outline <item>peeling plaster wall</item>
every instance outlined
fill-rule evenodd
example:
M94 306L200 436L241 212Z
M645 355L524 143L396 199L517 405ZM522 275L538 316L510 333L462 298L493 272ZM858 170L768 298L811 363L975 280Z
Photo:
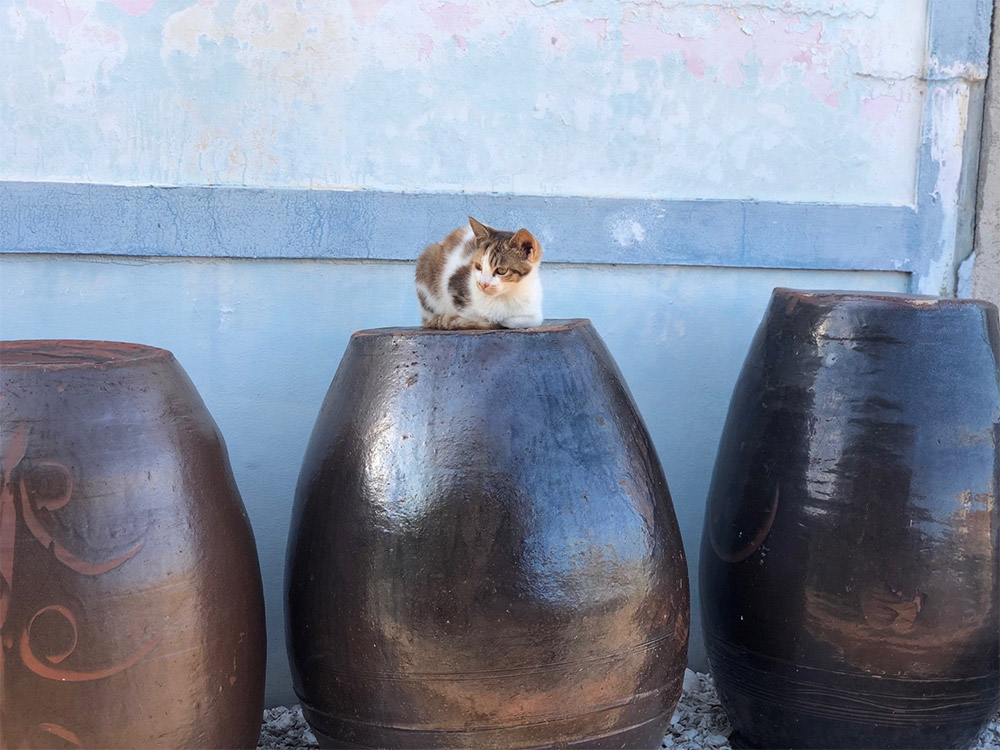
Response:
M921 163L918 168L917 198L919 218L919 245L911 250L911 259L918 253L922 255L913 265L912 291L952 297L956 293L962 264L972 252L980 140L982 133L984 94L987 74L992 0L973 0L949 2L930 1L928 23L929 32L924 123L922 127Z
M14 0L0 18L0 179L143 184L350 188L672 198L722 198L874 204L913 204L923 106L926 27L926 4L917 0L563 0L354 0L343 2L212 0L188 4L135 0Z
M971 296L987 300L1000 306L1000 12L994 12L990 57L991 66L986 88L986 97L980 157L979 184L975 232L975 254L972 260L974 264L970 270Z

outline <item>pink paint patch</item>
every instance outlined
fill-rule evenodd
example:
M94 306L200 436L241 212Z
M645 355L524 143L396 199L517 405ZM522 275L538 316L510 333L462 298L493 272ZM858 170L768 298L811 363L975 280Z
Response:
M704 77L705 73L705 61L697 55L692 53L685 53L685 66L688 71L697 78L700 79Z
M419 42L419 46L417 55L418 61L429 60L435 48L435 44L433 38L426 34L418 34L417 37Z
M627 61L639 59L663 60L669 52L680 53L687 72L699 79L710 73L713 80L730 87L742 87L746 82L744 69L751 66L759 69L759 81L762 86L784 85L793 78L790 72L796 70L813 99L834 107L839 107L838 85L829 76L830 65L836 54L834 45L823 42L824 26L819 22L804 26L802 14L786 13L777 15L759 10L751 11L720 8L714 15L715 26L704 31L705 36L685 36L679 33L669 33L634 16L620 25L625 43L623 55Z
M821 72L815 70L817 66L826 66L832 53L832 45L820 43L824 27L818 22L803 30L798 29L800 22L793 16L784 17L780 23L769 22L759 12L755 24L755 53L763 60L762 82L774 84L785 80L785 66L794 63L805 67L806 75L813 73L817 76L824 76ZM829 84L821 94L815 89L820 78L814 77L809 85L814 99L823 99L830 90ZM824 81L831 85L829 79L824 77Z
M156 0L110 0L113 4L128 15L136 16L144 14L150 11L155 4Z
M446 2L438 7L432 8L428 12L435 26L443 32L454 35L467 34L483 22L473 17L473 9L468 6L460 5L450 2Z
M362 25L367 25L373 23L376 19L379 12L390 0L350 0L351 9L358 23Z
M876 126L880 126L893 117L897 115L901 102L893 97L883 94L875 97L863 99L861 105L861 113L863 117L874 122Z
M678 49L679 43L683 41L678 35L669 34L654 26L632 21L622 21L620 29L626 43L623 50L623 54L626 61L645 59L661 60L667 52Z
M742 66L753 46L752 40L736 26L723 25L707 38L684 37L679 34L668 34L656 27L633 21L626 21L621 24L622 34L626 42L624 56L626 60L645 59L662 60L667 53L674 52L680 53L687 71L698 78L703 78L709 68L717 71L715 81L721 79L726 85L734 87L742 86L744 82Z
M812 100L825 102L833 92L833 81L823 72L812 67L807 67L802 77L803 82L810 91Z
M457 47L463 51L467 50L468 46L468 40L465 38L457 34L454 34L453 38Z
M48 17L52 29L57 39L65 42L68 38L73 28L85 21L87 15L85 11L71 8L59 0L29 0L29 7L38 12Z

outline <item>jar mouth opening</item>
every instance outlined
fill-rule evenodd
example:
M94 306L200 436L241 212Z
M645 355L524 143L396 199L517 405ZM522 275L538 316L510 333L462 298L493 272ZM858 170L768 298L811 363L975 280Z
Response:
M980 299L943 297L928 295L883 291L831 290L813 290L776 287L773 291L773 298L786 299L796 304L820 304L827 305L840 302L881 302L917 308L937 307L957 305L966 305L990 308L995 307L990 303Z
M534 333L544 333L560 331L566 331L591 325L591 321L586 318L575 318L571 319L556 319L546 320L538 327L520 328L467 329L449 330L434 329L419 327L392 327L358 330L351 337L358 338L377 336L439 336L443 335L452 336L530 335Z
M20 340L0 341L0 369L81 369L123 366L145 361L173 357L168 350L136 343L109 341L64 339L60 340Z

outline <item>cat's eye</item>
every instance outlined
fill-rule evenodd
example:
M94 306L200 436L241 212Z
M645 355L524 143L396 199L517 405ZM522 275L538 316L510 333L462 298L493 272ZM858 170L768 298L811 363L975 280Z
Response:
M474 265L476 270L481 271L482 269L482 264L478 262L477 261Z
M507 274L508 270L509 269L502 267L500 267L495 269L496 274L502 276Z

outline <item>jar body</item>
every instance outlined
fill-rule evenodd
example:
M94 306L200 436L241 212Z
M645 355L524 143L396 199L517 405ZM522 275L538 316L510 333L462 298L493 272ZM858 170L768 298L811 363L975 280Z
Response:
M996 708L1000 674L998 599L998 457L1000 408L996 309L985 303L906 296L800 292L778 289L754 340L733 396L710 489L700 561L700 580L706 647L721 699L736 730L750 747L956 747L971 743Z
M686 657L689 611L685 558L666 483L644 426L609 354L589 323L579 321L535 330L444 333L404 329L363 332L353 337L320 412L300 474L286 567L288 645L295 687L318 740L326 746L517 747L564 745L657 747L680 693Z
M187 376L168 351L103 341L3 342L0 352L2 367L2 477L0 521L3 655L0 694L3 747L87 747L136 748L256 747L262 708L265 646L262 590L254 540L219 431Z

